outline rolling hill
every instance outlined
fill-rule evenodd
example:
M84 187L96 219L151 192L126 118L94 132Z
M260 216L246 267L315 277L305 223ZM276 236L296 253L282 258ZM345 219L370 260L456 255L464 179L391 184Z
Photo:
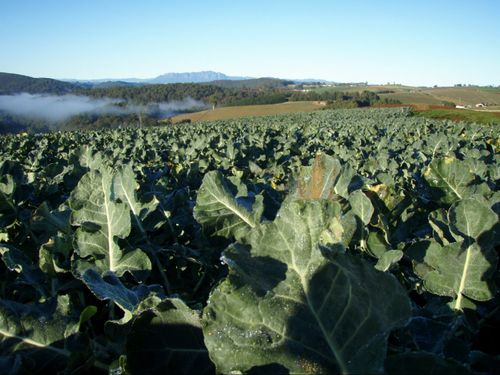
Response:
M81 85L48 78L35 78L23 75L8 73L4 73L0 72L0 94L10 94L22 92L25 92L33 94L64 94L69 93L81 86Z
M319 92L332 91L353 92L355 91L360 92L365 90L375 92L382 98L389 98L398 100L405 104L419 104L442 105L446 102L450 102L456 104L469 105L473 106L479 103L483 103L490 107L500 106L500 87L494 87L473 86L449 87L415 87L399 85L338 85L333 86L317 88L313 90Z

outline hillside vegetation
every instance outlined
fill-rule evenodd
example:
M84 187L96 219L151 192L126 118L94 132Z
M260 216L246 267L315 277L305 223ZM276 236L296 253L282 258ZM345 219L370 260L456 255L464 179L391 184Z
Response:
M35 94L64 94L72 92L80 87L74 84L53 79L47 78L34 78L18 74L4 73L0 72L0 95L13 94L23 92Z
M293 81L273 78L256 78L254 79L232 80L219 80L207 82L206 84L209 84L227 88L234 88L267 89L271 89L286 88L290 85L294 83Z

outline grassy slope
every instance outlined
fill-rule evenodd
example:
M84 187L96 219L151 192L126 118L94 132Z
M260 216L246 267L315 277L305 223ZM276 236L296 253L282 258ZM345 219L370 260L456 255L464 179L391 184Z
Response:
M188 119L193 121L225 120L225 119L246 117L255 116L273 115L280 114L298 112L308 112L322 108L322 106L315 102L289 102L285 103L264 105L240 106L224 107L198 112L179 115L172 118L173 123Z
M427 93L439 99L455 102L457 104L466 104L473 105L479 103L484 103L490 105L500 105L500 89L487 89L476 87L457 88L453 87L449 88L435 88L424 90L424 93Z
M500 89L496 88L492 89L488 88L472 87L448 87L444 88L433 88L417 89L406 92L396 92L392 94L381 94L382 98L386 95L395 99L399 99L403 104L439 104L445 101L452 102L456 104L469 105L474 105L478 103L484 103L490 106L496 106L500 105Z
M500 106L500 88L478 87L447 87L425 88L412 87L399 85L371 85L367 86L357 86L353 87L347 86L323 87L315 90L319 92L326 91L343 91L350 92L367 90L376 92L389 90L395 93L379 94L382 98L391 98L399 100L404 104L423 104L440 105L444 101L453 102L457 104L474 105L482 102L494 106Z
M415 88L401 85L370 85L366 86L362 85L358 86L342 85L337 86L321 87L314 89L314 91L319 92L331 91L344 92L351 92L372 91L376 92L379 91L384 91L389 90L397 92L397 93L402 92L407 92Z
M387 94L378 94L382 98L389 98L399 100L403 104L421 104L438 105L442 105L444 101L435 97L428 93L420 92L399 92L401 93Z
M433 108L420 110L418 109L415 110L415 114L422 117L440 119L445 119L454 121L458 121L473 122L487 124L495 124L500 125L500 112L492 112L471 110L459 109Z

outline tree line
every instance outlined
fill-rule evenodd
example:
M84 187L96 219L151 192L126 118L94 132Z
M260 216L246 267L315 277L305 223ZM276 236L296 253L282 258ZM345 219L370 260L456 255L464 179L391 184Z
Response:
M349 108L366 107L375 105L392 104L401 104L401 101L390 98L381 98L376 92L365 90L361 92L349 92L335 91L331 91L323 91L319 92L315 91L303 92L293 92L289 97L288 101L321 101L326 102L326 108Z

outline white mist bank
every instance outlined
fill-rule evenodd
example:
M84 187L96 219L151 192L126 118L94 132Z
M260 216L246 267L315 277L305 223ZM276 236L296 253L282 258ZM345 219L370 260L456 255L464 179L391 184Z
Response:
M183 100L158 103L152 103L149 105L143 105L127 104L124 100L112 98L93 98L85 96L80 96L68 94L62 96L22 93L13 95L0 95L0 110L12 115L20 116L37 119L41 119L53 122L61 122L73 116L84 114L111 115L121 115L137 113L149 113L152 109L157 113L163 116L176 112L189 110L195 108L207 107L205 103L193 99L189 97Z

